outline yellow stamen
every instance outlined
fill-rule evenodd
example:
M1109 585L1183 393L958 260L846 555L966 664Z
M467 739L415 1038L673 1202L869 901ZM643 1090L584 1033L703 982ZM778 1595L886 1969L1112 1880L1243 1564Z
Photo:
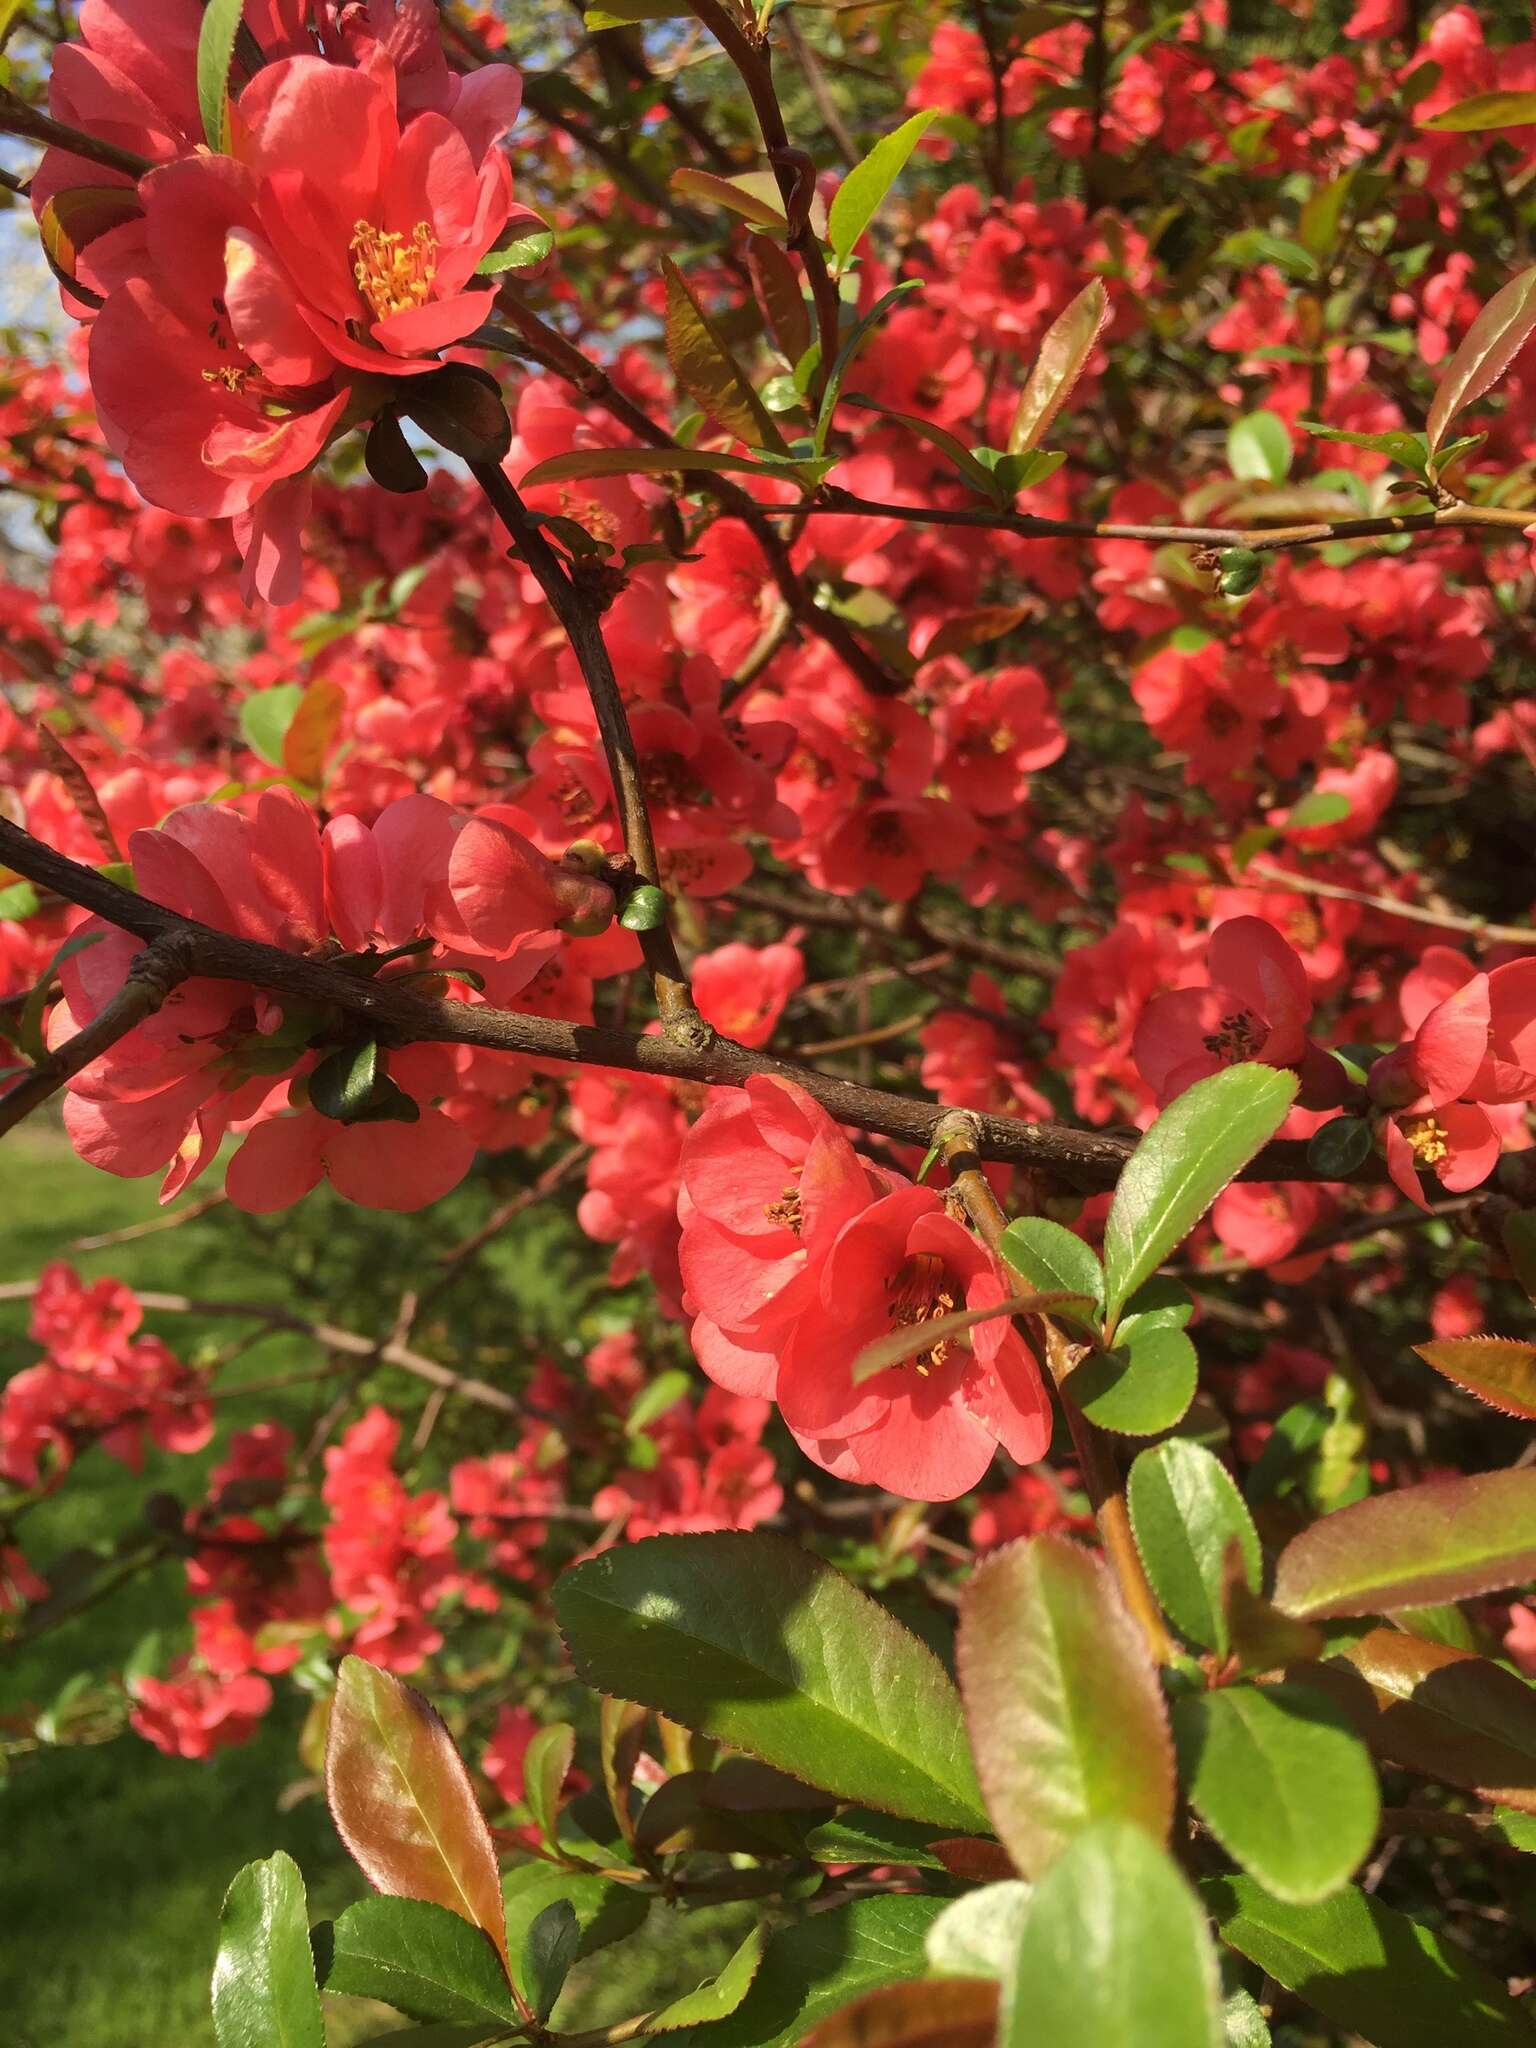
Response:
M383 231L364 220L356 221L349 249L356 259L353 273L359 288L377 320L422 306L428 301L437 266L437 238L427 222L418 221L408 237L401 231Z
M1399 1126L1419 1165L1432 1166L1447 1158L1450 1148L1449 1137L1443 1126L1431 1113L1401 1120Z
M893 1326L908 1327L930 1322L952 1311L956 1305L955 1295L945 1283L944 1261L937 1253L918 1253L910 1255L884 1284L889 1298L888 1314ZM911 1361L922 1376L942 1364L949 1351L949 1339L942 1339Z

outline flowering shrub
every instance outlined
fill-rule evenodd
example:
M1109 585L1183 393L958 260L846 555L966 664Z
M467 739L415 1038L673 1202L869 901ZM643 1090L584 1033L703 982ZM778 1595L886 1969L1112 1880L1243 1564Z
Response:
M18 1766L106 1738L204 1760L301 1702L300 1765L371 1891L312 1931L299 1870L280 1852L231 1874L211 1992L219 2048L322 2048L336 1995L375 2000L424 2043L614 2042L676 2032L699 2047L1521 2041L1532 2033L1524 1855L1536 1852L1536 1481L1523 1432L1536 1417L1536 885L1531 881L1536 304L1536 41L1504 5L1251 6L779 10L708 0L528 14L393 0L87 0L56 34L12 12L0 109L60 320L4 337L0 461L19 505L0 568L0 1134L53 1103L84 1166L157 1186L251 1275L237 1299L163 1293L81 1267L90 1238L2 1290L30 1319L0 1394L0 1654L158 1571L165 1626L0 1724ZM641 2012L593 1957L656 1902L742 1909L739 1949ZM136 1540L56 1557L29 1517L111 1461L143 1477ZM246 1354L279 1334L302 1363L266 1379Z

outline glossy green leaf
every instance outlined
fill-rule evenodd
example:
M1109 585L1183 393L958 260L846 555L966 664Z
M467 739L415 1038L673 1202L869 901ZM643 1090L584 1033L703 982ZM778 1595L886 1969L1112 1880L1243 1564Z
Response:
M1223 2034L1217 1963L1200 1905L1166 1850L1128 1819L1104 1819L1073 1841L1037 1887L1025 1918L998 2048L1068 2048L1221 2048Z
M1536 1343L1490 1335L1436 1340L1413 1347L1418 1356L1452 1382L1490 1406L1509 1415L1536 1422Z
M1442 374L1425 424L1432 455L1459 414L1482 397L1505 373L1536 327L1536 266L1515 276L1481 309Z
M1536 1690L1508 1669L1470 1651L1380 1627L1349 1644L1318 1673L1353 1716L1364 1739L1378 1756L1429 1778L1465 1788L1492 1802L1536 1814Z
M219 2048L323 2048L324 2028L311 1951L304 1885L293 1859L280 1852L267 1859L245 1865L226 1892L220 1917L219 1944L211 1986L213 2025Z
M1198 1379L1198 1362L1193 1344L1181 1329L1142 1323L1133 1329L1121 1328L1113 1349L1090 1355L1072 1371L1066 1387L1083 1414L1098 1427L1117 1433L1138 1436L1157 1435L1176 1426L1191 1405Z
M239 708L238 721L241 735L248 747L270 765L281 768L283 764L283 740L304 696L303 686L296 684L284 684L253 693L242 700Z
M944 1864L929 1846L937 1836L933 1825L904 1820L852 1806L809 1829L802 1843L806 1854L821 1863L912 1865L940 1870Z
M1162 1696L1142 1631L1123 1606L1105 1565L1064 1535L1046 1535L1008 1545L985 1559L963 1591L956 1658L977 1769L997 1833L1025 1878L1038 1878L1073 1838L1102 1818L1133 1819L1157 1839L1166 1839L1174 1805L1173 1752Z
M814 1913L772 1937L745 2001L729 2016L667 2037L674 2048L792 2048L813 2026L863 1992L884 1984L921 1976L925 1967L924 1938L944 1902L936 1897L876 1893L836 1909Z
M330 1717L326 1759L327 1796L337 1829L350 1854L379 1892L440 1905L483 1930L507 1970L505 1915L495 1850L466 1768L441 1718L422 1695L392 1675L351 1654L342 1660Z
M1419 1923L1350 1886L1311 1906L1276 1901L1248 1876L1204 1880L1198 1888L1223 1940L1338 2026L1384 2048L1530 2048L1532 2029L1503 1984Z
M1023 1281L1040 1292L1077 1292L1095 1301L1102 1298L1104 1279L1098 1259L1082 1238L1064 1226L1044 1217L1023 1217L1010 1222L997 1247L1006 1263Z
M211 151L227 153L230 147L228 83L243 12L243 0L206 0L199 32L196 61L197 98L206 142Z
M541 224L532 226L523 224L511 234L500 240L482 257L476 268L476 275L499 275L506 272L527 269L543 261L554 247L554 231Z
M524 1799L544 1840L553 1843L557 1836L561 1789L569 1772L574 1757L576 1738L574 1729L565 1723L552 1723L541 1727L529 1742L524 1758Z
M666 339L668 357L680 385L701 408L724 429L751 446L785 453L785 444L777 426L737 364L727 341L695 296L675 263L665 256L661 259L667 294Z
M1079 292L1045 332L1019 398L1008 441L1008 454L1017 455L1037 448L1080 377L1110 316L1110 301L1102 279L1094 278Z
M671 2033L724 2020L742 2005L761 1966L767 1942L767 1929L760 1923L750 1931L717 1975L651 2014L644 2029L647 2034Z
M1536 1471L1526 1468L1443 1480L1373 1496L1324 1516L1291 1541L1278 1560L1275 1602L1289 1614L1308 1619L1387 1612L1397 1608L1459 1600L1507 1588L1536 1576Z
M508 1948L514 1959L522 1953L528 1929L549 1904L562 1899L569 1902L576 1916L580 1936L579 1953L583 1957L630 1935L644 1922L650 1903L649 1895L637 1886L618 1883L590 1873L564 1869L542 1862L532 1862L507 1871L502 1878Z
M321 1115L345 1123L359 1120L373 1095L380 1068L380 1052L377 1042L370 1040L359 1045L346 1047L326 1056L309 1076L309 1102Z
M322 1956L326 1992L378 1999L413 2019L465 2023L486 2021L515 2025L520 2017L495 1948L485 1934L456 1913L425 1901L403 1897L369 1896L350 1907L333 1923L328 1944L316 1942Z
M545 1906L527 1926L515 1967L515 1976L536 2017L542 2022L548 2019L580 1950L581 1930L571 1901L561 1898Z
M1240 479L1263 480L1278 484L1284 481L1289 472L1293 450L1289 431L1278 415L1266 410L1260 410L1234 421L1227 434L1227 460L1233 476Z
M1244 1062L1195 1083L1164 1110L1141 1139L1116 1188L1104 1231L1105 1325L1111 1329L1128 1300L1188 1234L1222 1190L1274 1134L1290 1109L1299 1082L1293 1072Z
M1495 90L1476 94L1460 100L1421 121L1419 127L1438 132L1465 133L1536 125L1536 91Z
M1365 1747L1334 1703L1310 1687L1288 1684L1262 1687L1242 1684L1188 1696L1175 1703L1173 1717L1182 1775L1191 1804L1230 1855L1280 1900L1310 1904L1344 1885L1368 1852L1379 1822L1380 1798L1375 1771Z
M935 1656L882 1607L827 1564L779 1535L759 1532L657 1537L606 1552L564 1573L555 1586L555 1609L579 1676L599 1691L638 1701L844 1798L955 1830L972 1831L986 1821L953 1687Z
M1220 1461L1202 1446L1183 1438L1173 1438L1141 1452L1130 1469L1127 1493L1134 1537L1151 1584L1170 1621L1193 1643L1225 1654L1229 1646L1224 1594L1228 1548L1236 1543L1249 1589L1257 1591L1261 1582L1262 1558L1257 1532L1236 1485Z
M840 273L846 266L860 237L870 224L923 134L938 116L938 109L930 108L917 113L877 143L864 158L847 173L831 203L828 215L828 238L832 252L834 273Z

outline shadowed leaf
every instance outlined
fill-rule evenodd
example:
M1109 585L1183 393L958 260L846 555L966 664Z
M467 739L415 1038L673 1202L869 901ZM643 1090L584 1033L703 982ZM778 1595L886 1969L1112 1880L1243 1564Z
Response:
M822 2022L804 2037L800 2048L992 2048L997 2025L998 1993L996 1983L953 1977L947 1980L923 1980L882 1987L868 1993Z
M341 1914L330 1931L329 1953L320 1942L326 1992L378 1999L416 2020L517 2024L519 2015L495 1950L484 1934L454 1912L418 1899L373 1896L361 1900Z

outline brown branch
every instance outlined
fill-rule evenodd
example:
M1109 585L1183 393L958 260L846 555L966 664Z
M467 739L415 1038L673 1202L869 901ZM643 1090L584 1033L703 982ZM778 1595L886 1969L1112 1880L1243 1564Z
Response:
M136 181L155 167L151 160L60 122L28 105L11 92L0 88L0 130L46 146L62 148L74 155L119 172Z
M626 851L642 881L659 887L661 877L641 772L623 700L601 628L602 602L574 571L567 572L505 473L495 464L471 464L472 473L540 585L577 658L596 717L617 804ZM693 1003L668 924L640 933L642 951L652 975L665 1034L685 1044L705 1045L712 1034Z
M207 927L132 891L48 847L0 817L0 863L149 942L174 934L185 940L189 974L246 982L359 1016L384 1041L395 1044L417 1041L466 1044L564 1064L598 1066L714 1086L739 1087L757 1073L795 1081L841 1122L923 1149L947 1111L943 1105L862 1086L714 1036L701 1047L662 1035L585 1025L421 995L396 981L352 972L344 963L307 958ZM1135 1146L1135 1137L987 1114L977 1117L981 1157L1048 1171L1069 1187L1091 1192L1113 1186ZM1317 1181L1304 1141L1273 1141L1244 1171L1244 1178L1262 1181ZM1363 1183L1384 1180L1380 1162L1370 1161L1351 1178Z
M1028 1319L1041 1327L1041 1349L1068 1426L1104 1553L1125 1605L1140 1626L1155 1662L1169 1663L1175 1648L1144 1570L1130 1524L1123 1473L1109 1438L1083 1415L1072 1395L1069 1377L1079 1355L1053 1317L1042 1315ZM971 1223L989 1250L1001 1259L1001 1240L1008 1221L984 1174L978 1148L981 1141L980 1120L970 1111L953 1111L935 1127L934 1137Z
M188 950L179 934L169 933L154 940L147 951L132 960L125 983L90 1023L41 1061L0 1098L0 1135L4 1135L68 1082L161 1007L169 991L190 973Z
M1433 909L1280 870L1267 863L1251 862L1247 873L1300 894L1356 904L1387 916L1444 930L1466 934L1482 942L1536 946L1536 928L1499 924L1471 915Z

